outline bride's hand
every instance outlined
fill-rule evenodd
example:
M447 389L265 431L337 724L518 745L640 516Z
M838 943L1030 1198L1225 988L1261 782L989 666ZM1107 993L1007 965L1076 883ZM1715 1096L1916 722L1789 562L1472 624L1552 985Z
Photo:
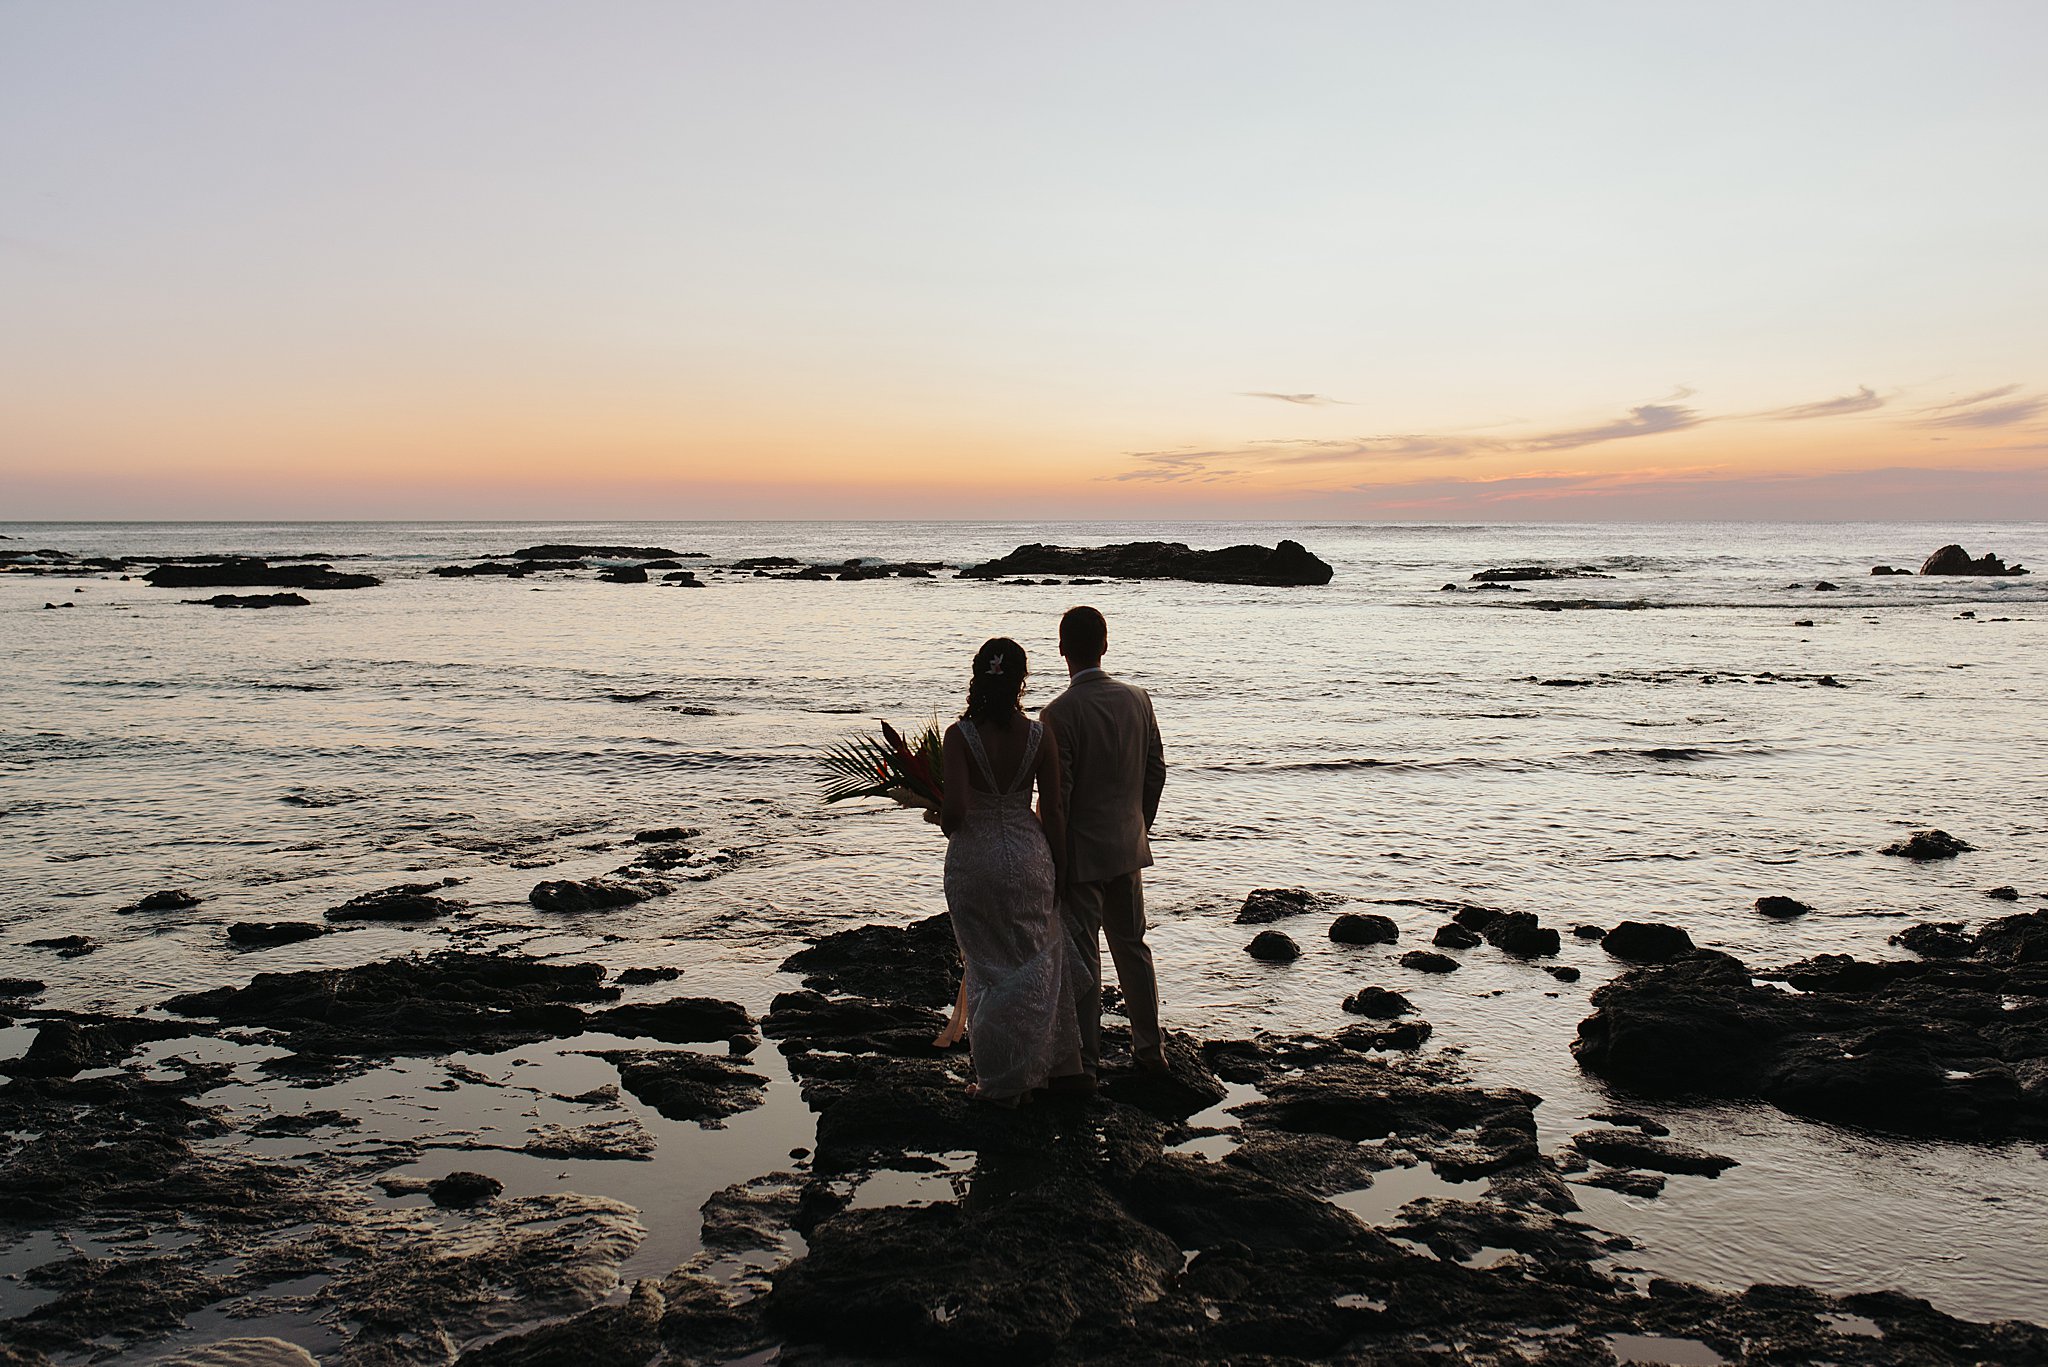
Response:
M928 824L936 826L941 825L941 818L939 813L936 809L926 808L923 813L923 820Z

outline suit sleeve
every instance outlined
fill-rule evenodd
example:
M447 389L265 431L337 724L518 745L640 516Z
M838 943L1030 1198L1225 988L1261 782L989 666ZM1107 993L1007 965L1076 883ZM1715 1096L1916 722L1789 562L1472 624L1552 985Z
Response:
M1147 831L1154 824L1166 778L1166 767L1161 739L1150 696L1145 694L1146 749L1143 797L1143 814Z

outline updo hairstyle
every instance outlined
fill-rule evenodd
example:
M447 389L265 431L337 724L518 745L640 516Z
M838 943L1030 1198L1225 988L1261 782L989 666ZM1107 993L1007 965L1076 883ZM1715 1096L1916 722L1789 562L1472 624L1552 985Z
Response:
M1023 648L1011 638L994 638L984 643L975 653L966 708L961 716L980 725L1006 725L1018 712L1027 677L1027 659Z

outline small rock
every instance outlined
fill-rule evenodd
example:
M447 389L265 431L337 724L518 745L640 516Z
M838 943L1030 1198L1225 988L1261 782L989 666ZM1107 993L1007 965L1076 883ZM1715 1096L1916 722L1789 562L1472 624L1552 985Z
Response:
M503 1183L488 1175L467 1171L456 1171L427 1184L426 1192L435 1205L444 1208L468 1208L494 1198L503 1192Z
M329 928L314 923L286 921L282 922L236 922L228 928L227 937L231 943L246 947L269 947L302 941L329 933Z
M624 970L618 974L616 981L623 986L642 985L679 978L682 974L681 970L673 967L636 967Z
M1446 974L1457 970L1460 966L1457 960L1443 954L1421 950L1411 950L1401 956L1399 961L1401 965L1416 971L1434 974Z
M148 894L132 905L121 910L132 912L147 912L189 909L200 905L202 899L182 889L171 889Z
M2004 885L1986 890L1985 896L1998 900L2007 901L2017 901L2020 895L2014 886Z
M1246 952L1256 959L1269 962L1290 962L1300 957L1301 950L1295 941L1283 932L1268 930L1259 932L1246 947Z
M1839 591L1839 586L1829 581L1822 580L1815 583L1813 587L1815 591Z
M332 921L418 922L434 919L466 907L466 902L432 895L452 883L453 879L435 883L404 884L359 895L325 913L325 919Z
M1682 928L1665 924L1624 921L1608 932L1601 945L1609 954L1632 963L1664 963L1691 953L1695 947L1688 934Z
M649 892L630 884L595 878L581 881L551 880L540 882L529 893L529 903L540 909L553 912L574 913L619 907L647 900Z
M1591 1158L1623 1168L1648 1169L1669 1173L1713 1177L1737 1164L1736 1160L1667 1139L1646 1135L1606 1130L1588 1132L1574 1137L1571 1143L1574 1148Z
M1473 947L1481 943L1481 937L1473 931L1452 921L1439 928L1432 937L1432 943L1442 948L1457 949L1465 949Z
M1882 854L1920 861L1929 861L1956 857L1960 853L1975 850L1974 846L1939 829L1913 831L1907 839L1882 848Z
M51 950L63 958L76 958L92 953L100 947L96 942L83 935L70 935L28 941L30 947Z
M1597 941L1603 939L1607 932L1604 928L1595 925L1582 923L1573 927L1572 932L1575 938L1587 941Z
M1266 924L1313 910L1326 900L1304 889L1298 888L1257 889L1247 896L1235 920L1237 924Z
M1334 942L1352 945L1366 945L1397 942L1399 937L1398 928L1391 918L1380 914L1347 913L1337 917L1329 929L1329 938Z
M1578 1185L1602 1188L1645 1199L1653 1199L1661 1193L1668 1180L1662 1174L1634 1171L1622 1168L1603 1168L1589 1175L1569 1179Z
M633 843L678 843L701 834L697 828L682 826L667 827L640 831L632 837Z
M610 568L601 572L597 578L602 582L625 584L643 584L649 582L649 575L645 568L638 566Z
M1342 1009L1348 1013L1380 1019L1391 1019L1413 1011L1412 1003L1403 994L1376 986L1368 986L1348 997L1342 1002Z
M1419 1048L1432 1034L1432 1026L1426 1019L1396 1022L1383 1026L1369 1026L1359 1025L1346 1027L1333 1036L1333 1042L1346 1049L1360 1052L1375 1051L1409 1051Z
M1809 913L1812 909L1809 905L1790 897L1775 895L1766 895L1755 900L1754 908L1758 913L1774 919L1785 920Z
M1491 919L1479 932L1486 941L1505 952L1518 957L1529 958L1556 954L1560 947L1560 937L1554 929L1542 927L1534 915L1526 912L1505 912Z
M1569 983L1579 981L1582 975L1580 969L1567 965L1547 965L1544 970L1559 981Z

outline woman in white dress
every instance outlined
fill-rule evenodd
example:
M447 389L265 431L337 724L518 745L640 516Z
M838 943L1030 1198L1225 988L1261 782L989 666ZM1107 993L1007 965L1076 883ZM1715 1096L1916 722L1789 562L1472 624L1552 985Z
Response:
M969 1094L996 1103L1013 1104L1053 1078L1081 1072L1068 939L1057 908L1058 855L1064 845L1058 751L1053 735L1024 714L1020 701L1027 675L1025 651L1008 637L988 641L976 652L966 711L944 736L942 829L949 838L944 883L950 917L963 960L964 1023L977 1079ZM1031 807L1034 785L1039 795L1039 809Z

